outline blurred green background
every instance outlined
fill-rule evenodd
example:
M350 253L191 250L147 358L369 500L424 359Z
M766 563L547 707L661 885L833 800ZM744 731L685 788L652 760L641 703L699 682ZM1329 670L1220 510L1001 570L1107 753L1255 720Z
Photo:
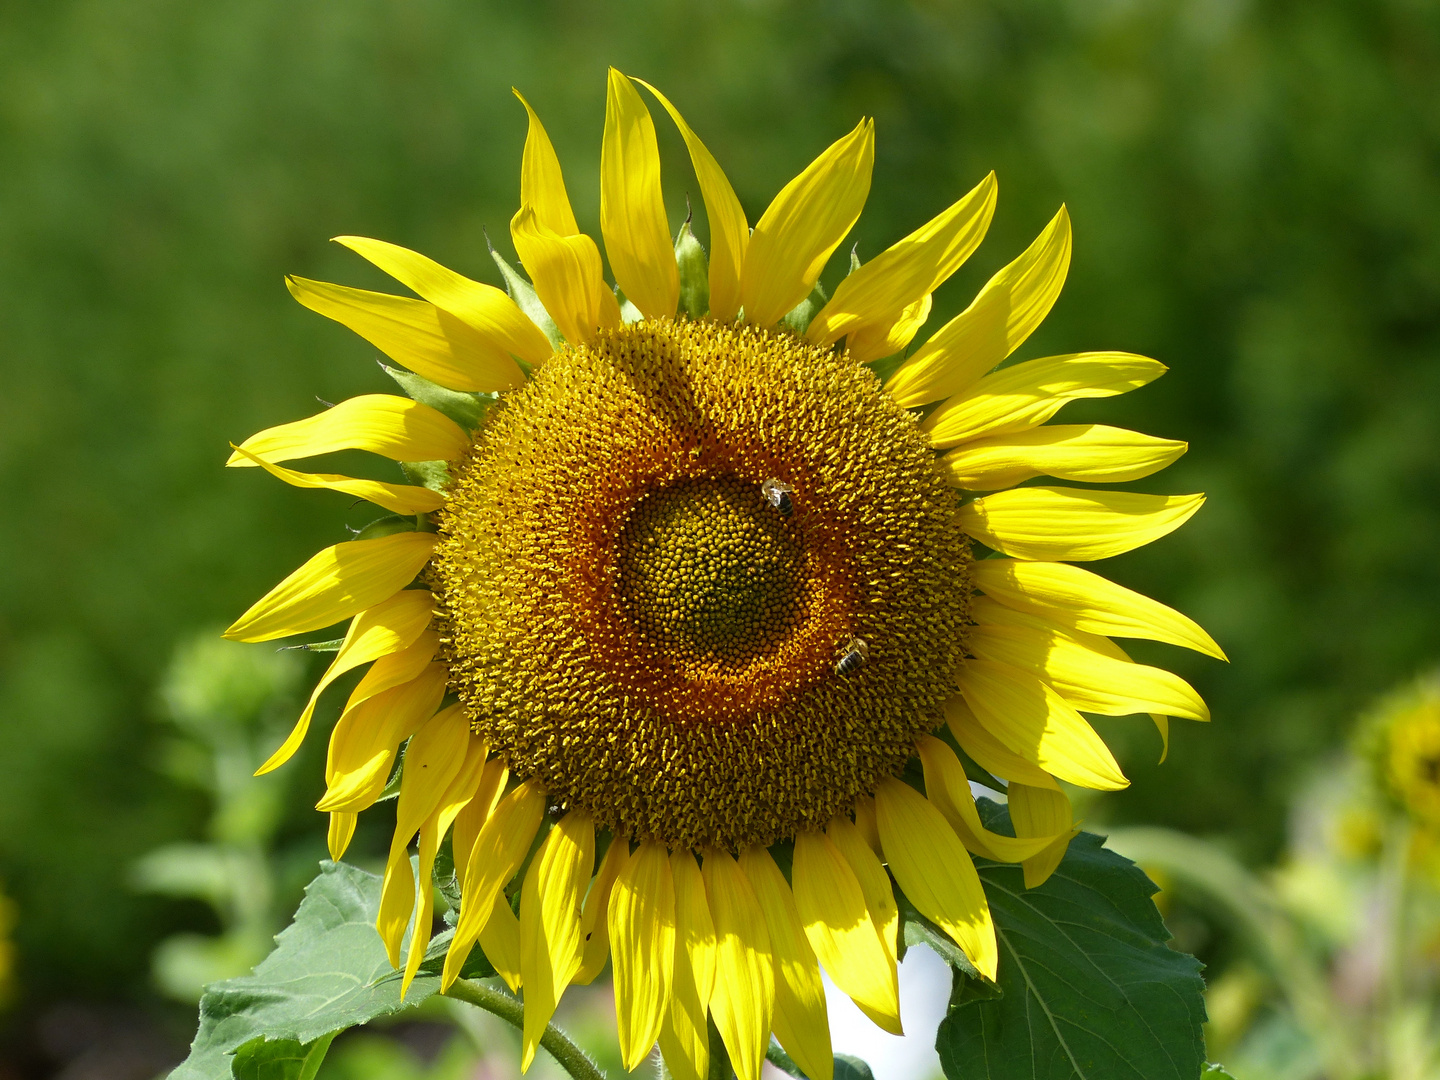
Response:
M1229 666L1160 647L1134 650L1190 677L1214 708L1211 726L1176 723L1170 762L1159 767L1155 732L1131 720L1103 724L1135 785L1088 810L1091 823L1153 822L1218 836L1252 864L1280 847L1288 796L1339 743L1359 705L1440 656L1440 9L1432 0L861 0L578 3L553 0L5 0L0 12L0 879L15 908L15 960L0 1028L0 1076L146 1076L194 1031L191 1008L164 1005L150 978L150 954L167 934L219 928L210 905L139 892L133 866L149 850L210 835L211 795L178 772L159 686L177 644L231 619L292 567L366 518L341 496L294 491L252 470L225 472L226 442L356 393L387 388L369 345L293 303L281 283L286 272L379 288L383 279L326 238L346 232L387 238L493 283L484 229L506 254L525 124L512 84L540 111L559 150L582 225L598 233L597 175L607 64L662 86L725 166L753 222L780 185L864 114L877 118L877 156L871 202L854 236L867 259L997 169L1001 201L985 246L936 298L935 327L1032 239L1063 200L1075 219L1075 256L1066 292L1022 356L1111 347L1159 357L1172 373L1143 392L1066 412L1191 441L1191 454L1140 489L1209 492L1210 504L1179 534L1100 569L1197 617L1231 654ZM267 841L306 867L323 851L318 759L292 764ZM676 225L695 182L673 127L658 123ZM138 1033L104 1072L74 1071L114 1031ZM360 852L379 850L383 821L360 837Z

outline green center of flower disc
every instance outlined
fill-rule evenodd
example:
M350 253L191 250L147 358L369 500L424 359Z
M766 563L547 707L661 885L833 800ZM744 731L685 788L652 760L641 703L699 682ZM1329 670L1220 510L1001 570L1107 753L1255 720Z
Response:
M770 651L799 622L805 561L795 523L764 502L754 485L734 477L685 479L645 497L627 518L617 543L618 591L639 634L658 650L698 662L740 666Z

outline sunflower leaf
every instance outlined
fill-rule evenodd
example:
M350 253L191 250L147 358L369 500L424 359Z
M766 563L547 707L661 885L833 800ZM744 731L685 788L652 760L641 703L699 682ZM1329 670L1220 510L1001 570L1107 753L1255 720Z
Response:
M326 861L309 887L291 925L276 938L276 949L249 974L211 985L201 999L199 1029L186 1060L170 1074L172 1080L224 1080L232 1076L271 1080L305 1080L314 1073L302 1071L324 1054L319 1045L347 1028L415 1006L439 990L441 969L451 934L447 931L434 939L403 1003L400 996L401 976L391 966L375 927L383 879L345 864ZM476 950L463 976L476 977L493 974Z
M305 1045L294 1040L267 1040L262 1037L250 1041L236 1050L232 1064L233 1076L238 1080L314 1080L334 1038L333 1033Z
M999 984L1004 997L977 1001L959 984L937 1034L936 1048L947 1080L1196 1080L1206 1064L1201 1029L1205 1016L1199 961L1168 947L1169 934L1151 898L1157 889L1133 863L1103 847L1103 838L1083 831L1075 838L1056 873L1040 887L1026 891L1021 867L975 860L996 927L1000 950ZM977 802L987 829L1011 834L1007 812L984 798Z

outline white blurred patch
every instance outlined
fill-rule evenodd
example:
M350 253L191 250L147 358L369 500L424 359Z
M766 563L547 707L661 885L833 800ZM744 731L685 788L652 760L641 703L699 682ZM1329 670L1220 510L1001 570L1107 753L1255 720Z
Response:
M876 1080L928 1080L942 1075L934 1045L936 1030L945 1013L950 991L950 972L945 963L927 947L909 948L899 971L901 1018L906 1034L903 1038L890 1035L873 1024L827 977L825 982L833 1051L861 1057L871 1066Z

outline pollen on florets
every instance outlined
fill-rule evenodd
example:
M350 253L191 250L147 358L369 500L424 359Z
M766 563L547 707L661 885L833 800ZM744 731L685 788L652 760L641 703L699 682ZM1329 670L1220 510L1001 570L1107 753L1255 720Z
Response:
M970 594L969 541L954 520L957 503L913 417L884 395L875 376L841 352L817 349L788 334L700 321L651 320L600 333L588 345L563 348L495 410L468 457L457 464L429 579L437 595L452 683L474 724L519 776L536 777L558 804L581 806L618 833L688 846L764 844L822 823L903 767L919 734L935 727L963 654ZM834 669L848 642L867 642L866 663L842 678ZM791 514L782 514L761 492L768 479L788 485Z

